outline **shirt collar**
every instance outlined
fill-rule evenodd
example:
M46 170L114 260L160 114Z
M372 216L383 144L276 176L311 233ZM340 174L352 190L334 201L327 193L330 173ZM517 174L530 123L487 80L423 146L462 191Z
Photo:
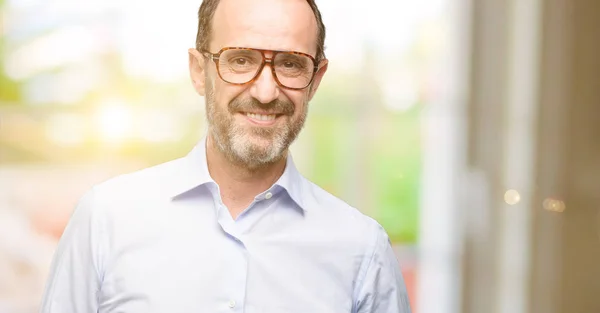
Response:
M205 136L185 157L179 160L180 165L177 169L176 177L169 188L170 190L169 194L173 199L204 184L213 183L217 185L212 178L208 170L206 155L206 143L207 137ZM290 198L302 209L306 211L306 206L303 200L302 194L303 188L303 177L297 169L293 161L292 155L288 152L285 169L282 175L273 186L279 186L285 190Z
M200 186L211 182L216 184L210 175L208 170L206 158L206 137L204 137L186 156L178 160L179 165L176 169L176 174L169 188L169 194L173 199L187 192Z
M292 200L302 209L306 211L307 209L306 203L304 201L304 197L302 196L304 179L295 166L291 153L288 152L286 164L286 167L282 175L275 184L275 185L283 188L287 193Z

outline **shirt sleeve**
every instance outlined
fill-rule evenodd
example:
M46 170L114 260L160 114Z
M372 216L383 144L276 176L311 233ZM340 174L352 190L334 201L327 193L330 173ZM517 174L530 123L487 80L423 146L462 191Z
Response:
M98 309L98 300L97 293L100 288L101 280L99 267L101 230L96 219L96 213L94 209L94 197L93 190L89 190L78 202L60 239L54 254L41 303L40 313L95 313Z
M373 246L373 252L366 261L368 265L359 286L356 301L356 313L410 313L411 311L407 291L398 261L393 250L388 235L378 223L377 225L375 242Z

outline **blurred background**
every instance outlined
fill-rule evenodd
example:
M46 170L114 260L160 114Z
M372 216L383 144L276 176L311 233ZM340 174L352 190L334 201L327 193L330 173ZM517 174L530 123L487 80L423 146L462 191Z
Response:
M345 1L319 0L327 30L326 53L331 66L311 106L306 127L292 148L299 170L316 183L381 222L393 241L408 287L414 313L501 313L600 313L600 139L600 2L593 0L399 0ZM187 48L194 46L199 0L181 0L168 3L141 1L0 0L0 313L28 313L37 311L54 248L79 197L91 186L114 176L184 156L205 133L204 100L192 91L187 72Z

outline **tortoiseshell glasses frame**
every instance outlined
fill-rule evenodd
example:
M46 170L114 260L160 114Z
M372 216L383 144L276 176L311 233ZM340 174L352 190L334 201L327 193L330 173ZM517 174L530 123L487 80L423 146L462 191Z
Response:
M233 85L245 85L253 82L257 80L266 64L270 65L272 74L277 84L281 87L293 90L301 90L307 88L313 81L319 69L318 61L312 56L305 53L294 51L271 50L242 47L224 47L216 53L212 53L206 50L202 50L201 53L206 57L212 60L216 65L218 76L224 81ZM220 60L222 54L229 50L250 51L255 51L260 53L262 57L262 61L256 70L256 73L246 81L240 82L233 82L223 77ZM292 87L282 83L277 74L276 68L274 65L274 61L279 54L283 54L296 55L310 59L312 63L312 72L308 81L300 86ZM266 57L266 52L271 54L270 58Z

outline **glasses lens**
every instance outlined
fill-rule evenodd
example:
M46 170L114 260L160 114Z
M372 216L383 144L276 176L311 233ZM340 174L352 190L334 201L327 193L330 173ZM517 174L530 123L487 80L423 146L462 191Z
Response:
M311 58L302 54L290 53L278 53L274 60L274 68L278 79L282 85L291 88L304 88L308 86L313 78L314 70L314 64Z
M222 79L230 83L240 84L245 83L253 79L261 65L262 61L262 55L259 51L244 49L230 49L222 52L219 58L219 69Z

